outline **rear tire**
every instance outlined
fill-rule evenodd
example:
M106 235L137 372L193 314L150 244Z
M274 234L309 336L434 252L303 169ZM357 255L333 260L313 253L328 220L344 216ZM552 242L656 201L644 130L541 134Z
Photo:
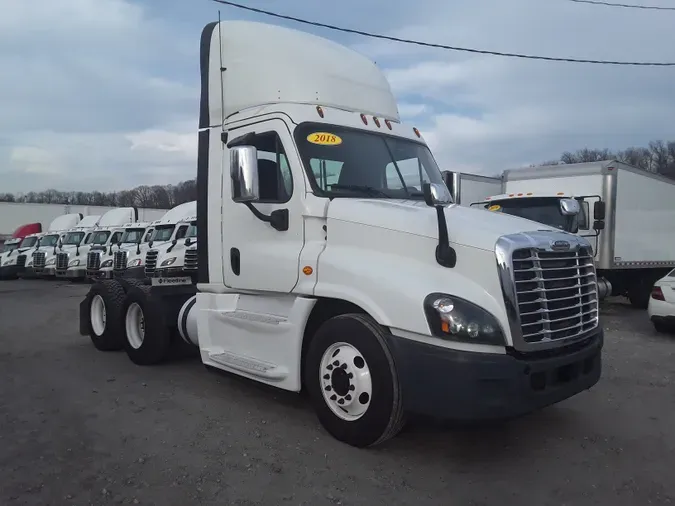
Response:
M171 344L171 332L164 322L161 308L156 300L151 296L151 287L146 285L136 285L129 289L124 307L123 343L126 351L131 361L138 365L151 365L161 363L168 357Z
M397 434L404 426L403 404L395 364L385 339L385 332L372 318L363 314L345 314L331 318L320 327L311 342L305 360L306 386L320 422L333 437L354 447L366 447L382 443Z
M89 293L89 327L91 340L96 349L100 351L117 351L123 349L123 338L121 326L121 313L124 303L125 293L120 284L114 281L103 281L92 286Z

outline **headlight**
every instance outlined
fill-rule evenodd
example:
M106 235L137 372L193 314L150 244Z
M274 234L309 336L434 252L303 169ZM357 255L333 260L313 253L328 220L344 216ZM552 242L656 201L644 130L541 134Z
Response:
M105 260L101 265L100 267L103 268L111 267L113 263L113 260L111 259L107 260Z
M142 261L142 259L140 258L135 258L137 259L133 259L128 262L127 267L133 267L140 266Z
M10 260L6 260L3 264L3 266L7 266L15 264L15 263L14 259L8 259Z
M75 267L80 265L80 261L79 259L75 259L70 262L69 263L69 267Z
M176 261L176 257L172 257L162 261L162 262L160 266L162 267L166 267L171 265Z
M53 257L48 260L47 259L46 265L53 265L55 262L56 258L54 257Z
M505 340L501 327L493 315L476 305L463 299L440 293L435 293L427 296L424 301L424 309L429 326L434 336L449 340L480 344L505 345Z

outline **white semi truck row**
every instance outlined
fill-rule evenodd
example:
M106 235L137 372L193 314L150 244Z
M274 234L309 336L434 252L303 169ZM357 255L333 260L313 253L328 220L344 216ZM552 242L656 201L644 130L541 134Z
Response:
M497 179L465 174L455 174L450 185L461 204L480 207L503 213L522 217L570 232L587 239L591 244L596 265L601 299L610 294L627 296L634 307L646 309L653 284L675 267L675 180L651 173L614 160L599 162L509 170ZM568 199L579 201L579 212L575 218L562 212L561 204Z
M207 366L291 391L307 390L322 426L337 439L358 447L378 444L397 434L409 412L468 420L516 416L562 401L597 384L601 374L603 330L600 324L592 249L588 239L528 220L455 205L432 154L418 129L401 123L393 94L382 72L366 57L330 41L305 33L262 23L230 21L206 25L201 38L201 79L196 218L185 239L185 266L195 254L197 283L186 277L153 277L150 283L124 276L96 282L80 305L80 330L99 350L124 350L134 363L144 365L164 361L173 345L192 345ZM199 247L188 238L198 227ZM174 251L164 251L167 269Z

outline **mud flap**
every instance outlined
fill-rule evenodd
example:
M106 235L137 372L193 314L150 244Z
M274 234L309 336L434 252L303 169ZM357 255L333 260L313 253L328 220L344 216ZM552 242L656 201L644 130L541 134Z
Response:
M85 336L89 336L91 332L89 313L90 296L90 292L88 292L84 299L81 302L79 306L79 329L80 335Z

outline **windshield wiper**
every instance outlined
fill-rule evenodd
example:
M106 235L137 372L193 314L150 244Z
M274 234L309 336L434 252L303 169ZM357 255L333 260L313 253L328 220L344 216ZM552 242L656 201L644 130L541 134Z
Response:
M375 188L371 186L361 185L353 185L333 184L331 186L331 190L336 189L342 189L346 190L357 191L365 193L371 196L379 196L387 198L392 198L387 193L379 189Z

